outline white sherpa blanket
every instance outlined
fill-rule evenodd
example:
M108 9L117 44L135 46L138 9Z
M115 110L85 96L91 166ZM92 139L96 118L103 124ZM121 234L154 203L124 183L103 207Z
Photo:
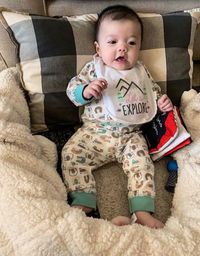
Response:
M55 169L56 155L54 144L40 136L34 136L30 134L28 109L18 82L16 69L12 68L0 73L0 255L5 256L11 255L32 256L48 255L53 256L91 256L95 255L102 256L140 256L145 255L196 256L200 255L200 157L200 142L196 142L175 154L179 167L179 177L173 204L172 215L167 222L165 228L161 230L155 230L136 224L122 227L118 227L105 220L89 218L80 210L71 208L66 202L66 195L65 188Z

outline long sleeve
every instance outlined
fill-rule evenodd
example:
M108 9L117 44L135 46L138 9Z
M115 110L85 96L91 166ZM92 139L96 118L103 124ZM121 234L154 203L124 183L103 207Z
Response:
M70 100L77 106L81 106L86 104L92 101L94 99L92 98L88 100L83 97L83 91L85 87L86 86L92 81L96 78L94 69L94 65L93 60L85 65L81 71L77 76L72 78L68 84L66 92Z

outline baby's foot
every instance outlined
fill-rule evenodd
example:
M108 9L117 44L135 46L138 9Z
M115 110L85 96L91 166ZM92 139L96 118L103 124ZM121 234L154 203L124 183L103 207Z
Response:
M114 217L111 221L112 224L119 226L129 225L131 223L131 219L127 217L123 216L116 216L118 217Z
M152 216L149 212L142 211L139 211L135 212L135 214L137 218L136 223L138 223L142 225L147 226L151 228L159 229L164 227L164 224L160 221Z
M86 214L90 213L93 209L85 206L76 205L72 206L72 207L80 209L86 213Z

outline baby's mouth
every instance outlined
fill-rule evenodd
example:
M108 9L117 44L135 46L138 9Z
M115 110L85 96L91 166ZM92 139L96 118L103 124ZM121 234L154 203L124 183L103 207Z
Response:
M120 56L116 58L116 61L119 62L125 62L126 60L127 59L123 56Z

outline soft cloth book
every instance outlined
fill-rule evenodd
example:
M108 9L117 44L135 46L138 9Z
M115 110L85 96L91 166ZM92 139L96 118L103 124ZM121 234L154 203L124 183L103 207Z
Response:
M159 160L161 158L166 155L168 155L177 150L191 143L190 135L185 128L182 122L178 108L174 107L172 111L167 112L157 113L154 119L150 122L142 126L143 134L147 142L148 147L153 161Z

